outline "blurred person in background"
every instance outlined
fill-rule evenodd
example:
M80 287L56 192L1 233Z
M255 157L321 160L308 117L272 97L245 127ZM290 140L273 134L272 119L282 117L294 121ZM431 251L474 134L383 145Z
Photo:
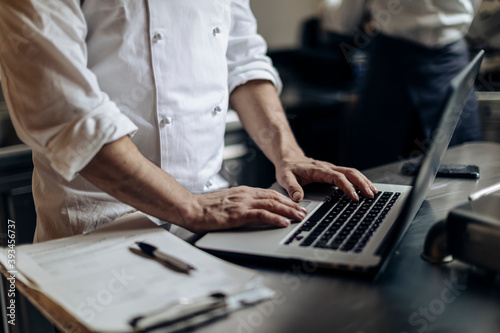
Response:
M467 43L464 38L481 2L480 0L429 0L423 1L401 0L324 0L321 19L323 28L334 36L341 37L338 47L354 68L356 80L362 80L357 107L349 117L348 136L351 147L347 158L350 164L358 168L368 168L424 152L440 115L440 111L451 80L468 64L470 57ZM482 136L474 90L470 95L450 144L455 145L465 142L481 140ZM360 54L367 55L367 69L365 78L363 58Z

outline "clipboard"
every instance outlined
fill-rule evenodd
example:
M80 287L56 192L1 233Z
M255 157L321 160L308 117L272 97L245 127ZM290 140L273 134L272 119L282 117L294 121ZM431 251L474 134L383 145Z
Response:
M19 277L27 286L38 290L62 308L90 331L107 332L151 332L161 327L161 332L173 332L200 325L225 316L239 309L273 297L274 292L265 286L256 272L221 260L194 247L153 223L146 215L136 211L88 234L29 245L21 245L16 248L16 268ZM131 252L128 247L138 241L148 241L157 245L161 248L174 253L197 266L196 272L188 275L166 268L154 260L149 260ZM7 268L7 249L1 249L0 254L0 263Z

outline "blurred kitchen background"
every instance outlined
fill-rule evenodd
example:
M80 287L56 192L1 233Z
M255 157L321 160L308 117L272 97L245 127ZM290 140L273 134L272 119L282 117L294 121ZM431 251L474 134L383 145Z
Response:
M350 148L346 139L346 129L347 117L358 99L358 90L366 70L366 54L361 50L355 53L350 62L338 50L321 26L320 20L322 0L275 0L271 1L251 0L251 5L259 26L259 31L267 41L269 54L280 73L284 84L284 88L281 96L288 118L300 145L309 156L329 161L341 165L346 164ZM487 52L479 75L476 81L478 99L484 140L500 142L500 0L483 0L467 37L472 55L483 49ZM239 175L239 182L260 186L267 186L274 181L272 167L259 159L254 166L243 161L249 169ZM235 160L228 163L239 163Z

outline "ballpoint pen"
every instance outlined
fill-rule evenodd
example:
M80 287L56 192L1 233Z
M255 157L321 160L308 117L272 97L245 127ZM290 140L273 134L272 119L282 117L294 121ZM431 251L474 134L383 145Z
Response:
M160 250L156 246L143 242L136 242L142 252L163 262L167 264L184 273L189 273L190 270L195 270L196 268L192 265L181 259L175 257Z

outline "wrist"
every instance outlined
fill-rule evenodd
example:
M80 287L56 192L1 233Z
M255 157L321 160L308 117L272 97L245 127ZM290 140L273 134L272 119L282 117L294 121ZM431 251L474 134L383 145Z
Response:
M185 204L179 205L178 208L180 215L180 220L178 225L192 232L198 232L200 228L200 222L203 221L204 209L200 199L201 195L190 194L190 196L185 202Z
M296 163L299 161L307 158L304 153L301 149L297 147L297 149L290 149L283 153L273 160L273 163L277 169L285 165L290 164Z

